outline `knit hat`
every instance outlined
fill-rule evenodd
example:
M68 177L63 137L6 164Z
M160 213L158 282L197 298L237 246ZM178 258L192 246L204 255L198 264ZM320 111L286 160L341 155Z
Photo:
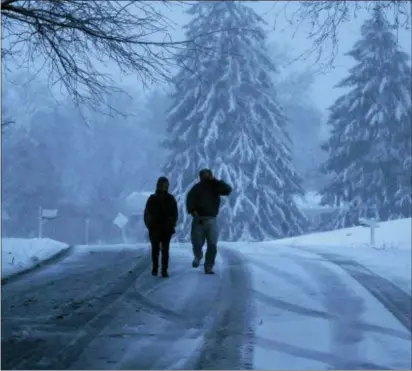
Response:
M165 183L169 183L168 179L166 177L162 176L158 178L156 186L156 189L159 189L161 185L163 185Z

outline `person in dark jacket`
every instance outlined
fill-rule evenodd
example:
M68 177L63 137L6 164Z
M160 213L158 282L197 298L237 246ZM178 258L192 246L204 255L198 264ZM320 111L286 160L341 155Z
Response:
M152 254L152 275L157 277L159 265L159 258L160 250L162 251L161 264L161 273L163 277L168 277L169 253L170 242L172 237L175 232L175 228L178 217L178 209L175 197L168 192L169 186L169 180L165 177L160 177L157 182L156 190L155 194L150 195L147 201L144 213L144 222L149 231L149 237L151 242Z
M214 274L213 268L217 252L218 231L216 218L220 207L220 196L228 196L231 192L233 188L221 180L216 179L210 169L204 169L199 172L200 181L192 187L187 196L186 203L187 212L193 216L191 231L191 240L193 249L194 259L192 265L196 269L200 264L200 262L203 257L203 253L202 249L205 242L207 242L207 247L205 259L204 268L206 274Z

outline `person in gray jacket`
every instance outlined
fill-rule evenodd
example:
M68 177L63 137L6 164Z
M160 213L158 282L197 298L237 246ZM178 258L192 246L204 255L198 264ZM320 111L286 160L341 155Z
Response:
M191 240L193 248L194 259L192 265L195 268L199 267L203 254L202 248L206 240L207 246L204 267L206 274L214 274L213 268L217 252L218 231L216 218L218 214L221 200L220 199L221 196L228 196L231 192L233 188L221 180L216 179L210 169L204 169L199 172L200 181L192 187L187 196L186 203L187 212L193 217L191 232Z

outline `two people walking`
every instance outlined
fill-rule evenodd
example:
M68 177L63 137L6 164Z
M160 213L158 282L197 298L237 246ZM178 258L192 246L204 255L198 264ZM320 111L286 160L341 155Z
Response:
M198 268L203 257L203 247L206 241L207 247L205 257L204 268L205 274L214 274L213 269L217 252L218 228L216 218L219 212L221 197L230 195L232 188L228 184L221 180L216 179L210 169L202 169L199 173L200 181L191 188L187 196L186 203L187 212L193 217L191 229L191 239L194 258L192 264L194 268ZM152 259L153 265L152 274L157 276L160 246L162 246L162 277L168 277L169 249L171 239L174 233L178 217L178 211L176 199L168 191L169 181L164 177L160 177L157 183L156 193L150 196L147 202L144 214L144 220L149 232L149 236L152 248Z

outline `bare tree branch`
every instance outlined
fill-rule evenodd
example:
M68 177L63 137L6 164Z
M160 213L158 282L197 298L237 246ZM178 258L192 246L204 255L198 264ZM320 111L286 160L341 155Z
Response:
M123 114L107 104L107 96L118 90L119 85L107 71L111 67L109 63L118 67L122 75L134 76L145 87L151 84L169 82L177 66L181 67L178 56L185 51L190 51L196 54L212 52L203 44L204 37L214 33L231 30L214 30L206 34L198 35L191 40L173 41L169 32L175 26L166 15L158 10L159 5L167 7L187 5L185 1L150 1L138 0L101 2L84 0L2 0L1 7L3 25L2 61L5 69L37 67L34 76L43 71L47 72L50 87L61 86L69 93L77 107L84 106L101 110L109 108L109 113ZM239 28L233 30L239 32Z
M386 19L396 31L401 29L410 30L412 6L412 2L403 0L373 1L359 1L341 0L327 1L312 0L308 1L300 1L297 9L292 13L291 17L286 16L289 26L295 27L295 32L304 25L309 25L309 32L308 37L313 43L301 54L295 60L307 59L314 56L315 58L314 63L322 70L333 68L333 65L339 49L339 34L342 26L351 20L356 18L362 11L371 12L374 7L378 5L383 8ZM286 15L289 2L284 7L284 14Z
M1 133L4 134L6 129L10 126L14 124L15 122L14 120L7 118L2 118L1 123Z
M135 76L144 87L157 82L167 82L176 64L175 55L190 44L197 49L199 45L192 40L172 41L168 31L174 26L167 17L156 9L154 2L137 0L99 2L83 0L2 0L1 7L3 26L2 60L5 68L29 68L37 65L37 74L44 70L48 73L50 86L62 85L70 95L77 106L83 105L101 108L108 93L118 90L117 84L107 72L110 62L117 66L122 74ZM166 1L161 1L163 6L172 6Z

